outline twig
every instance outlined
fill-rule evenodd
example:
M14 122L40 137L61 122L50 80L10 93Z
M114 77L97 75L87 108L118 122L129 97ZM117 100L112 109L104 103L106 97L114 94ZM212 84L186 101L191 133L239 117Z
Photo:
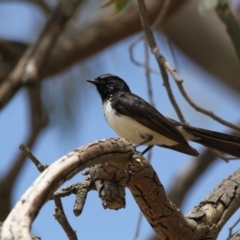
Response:
M144 33L149 46L156 59L163 78L164 85L167 91L170 100L179 118L182 123L186 123L186 121L175 99L171 89L167 72L164 65L164 61L163 57L160 53L153 34L151 29L149 23L147 15L147 10L145 5L144 0L138 0L138 4L139 8L141 22Z
M60 197L56 194L55 193L53 199L54 201L56 206L54 216L65 232L69 239L73 240L77 240L76 232L74 231L69 223L64 211ZM19 147L26 155L35 165L40 172L42 172L49 166L44 166L33 154L30 149L23 144L22 143Z
M137 240L138 238L141 227L141 225L143 217L143 213L141 212L139 212L138 221L136 227L136 229L134 235L133 240Z
M173 47L172 43L166 35L165 37L167 42L171 53L173 58L174 66L175 64L175 69L179 70L177 71L180 72L180 70L176 55Z
M73 209L73 213L74 211L75 216L79 216L82 212L86 201L87 195L90 190L97 189L94 186L93 181L88 177L79 187L77 190L76 194L76 198L75 203Z
M56 206L54 216L55 218L61 226L66 234L70 240L76 240L78 239L76 233L72 228L67 219L65 214L57 207ZM59 201L61 202L60 198ZM60 205L62 205L61 203ZM55 203L56 205L56 202ZM59 206L59 203L58 204Z
M80 183L73 184L69 186L67 186L58 191L57 190L54 194L54 197L56 197L60 198L68 196L72 194L75 194L76 196L75 205L74 203L73 211L75 215L75 216L79 216L82 212L84 207L88 192L91 190L96 190L96 188L92 180L88 175L84 182Z
M82 183L74 183L76 184L72 184L63 188L62 189L55 192L54 191L54 196L61 198L68 196L72 194L76 194L77 192L78 187L79 189L79 185Z
M25 153L28 158L32 161L39 171L39 172L43 172L47 167L47 166L42 165L40 161L32 154L31 150L22 143L23 144L20 144L19 148Z
M183 82L182 78L177 74L176 69L173 68L169 62L167 62L163 55L160 54L159 49L157 45L153 34L150 27L148 20L146 7L144 1L145 0L138 0L140 15L143 30L144 30L147 41L150 48L155 57L163 75L163 78L165 86L167 90L170 94L169 97L181 121L182 122L186 122L185 121L177 104L172 94L169 84L167 74L163 71L168 70L177 84L178 87L181 93L188 103L196 110L212 118L222 124L236 130L240 131L240 126L238 126L219 117L212 112L205 109L199 106L191 100L184 88L182 84Z
M227 239L229 239L236 233L233 233L233 229L240 223L240 218L238 218L234 224L229 228L229 234Z
M186 100L195 110L200 112L210 117L220 123L233 129L240 131L240 126L233 124L221 118L216 115L211 111L209 111L199 106L195 103L194 103L185 90L182 83L183 83L183 81L178 75L176 72L176 71L167 61L165 64L166 67L172 75L177 84L178 87L183 96Z
M143 63L138 61L134 56L134 49L138 43L139 44L143 39L144 41L144 36L142 35L138 38L132 43L131 44L129 47L130 60L137 66L146 68L146 64ZM152 69L149 67L148 71L153 73L159 75L159 71L154 69Z
M61 214L65 215L65 214L62 204L60 197L53 196L55 197L54 198L55 205L58 209L59 210L61 211Z
M64 210L60 197L58 197L54 196L54 202L56 207L55 210L54 216L55 218L61 226L66 234L68 236L69 240L76 240L78 239L76 233L73 229L69 223L64 211Z
M150 68L149 57L148 46L146 42L144 42L145 58L145 74L147 82L147 86L149 101L152 106L155 106L153 98L152 84L151 83Z

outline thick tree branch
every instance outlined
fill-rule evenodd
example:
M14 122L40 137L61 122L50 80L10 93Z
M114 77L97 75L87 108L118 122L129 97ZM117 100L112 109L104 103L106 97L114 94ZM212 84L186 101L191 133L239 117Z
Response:
M208 230L207 226L197 226L196 222L188 221L176 207L168 198L166 194L163 186L158 178L156 173L153 169L148 161L141 159L141 165L138 166L130 165L130 180L128 186L142 212L154 230L157 234L162 240L169 239L173 240L178 239L190 240L195 239L195 240L199 239L206 234Z
M207 225L211 228L207 239L215 239L218 235L222 228L232 215L239 209L240 195L240 169L239 169L225 179L197 206L193 210L186 218L196 221L200 225Z
M35 217L37 212L45 202L51 198L54 192L62 183L71 178L81 170L92 165L113 161L121 166L126 167L134 152L134 149L130 143L123 139L111 139L109 140L105 140L92 143L78 149L77 149L63 157L51 165L42 173L25 193L17 203L3 224L1 240L19 239L17 240L31 240L30 230L31 224ZM14 232L10 230L14 228Z
M215 239L223 226L239 207L240 195L240 169L238 170L226 179L214 190L185 218L182 214L168 198L161 183L156 174L147 161L141 158L141 166L134 166L130 163L130 179L128 186L140 208L150 224L161 239L181 240L204 239Z
M135 152L131 144L127 141L123 139L110 139L89 144L81 148L77 149L63 157L45 169L42 173L16 204L3 225L1 240L20 239L31 240L30 230L31 224L35 217L37 212L45 202L53 197L53 193L56 188L82 170L87 167L106 162L110 163L114 163L113 175L117 168L128 169L127 184L140 208L143 213L155 231L161 239L182 240L215 239L223 226L238 208L240 199L240 169L226 179L214 190L186 217L185 217L168 198L160 181L156 173L147 160L140 154ZM101 167L109 167L107 164ZM99 176L103 176L100 170ZM10 230L14 228L14 232Z

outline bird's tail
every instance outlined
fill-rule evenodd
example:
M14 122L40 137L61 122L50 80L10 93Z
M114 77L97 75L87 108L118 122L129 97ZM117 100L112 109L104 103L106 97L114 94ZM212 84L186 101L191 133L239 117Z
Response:
M185 125L181 127L183 127L185 131L186 131L190 133L196 138L192 139L192 141L199 143L207 147L212 148L221 152L240 158L240 137L230 135L212 131L199 128L192 127L187 125Z

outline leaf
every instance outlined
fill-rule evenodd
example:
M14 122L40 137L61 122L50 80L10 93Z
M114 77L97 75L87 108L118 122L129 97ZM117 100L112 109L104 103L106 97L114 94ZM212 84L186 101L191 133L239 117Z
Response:
M123 10L131 0L109 0L109 1L102 4L101 7L104 8L115 5L115 9L112 12L105 16L107 18L109 18L117 14Z

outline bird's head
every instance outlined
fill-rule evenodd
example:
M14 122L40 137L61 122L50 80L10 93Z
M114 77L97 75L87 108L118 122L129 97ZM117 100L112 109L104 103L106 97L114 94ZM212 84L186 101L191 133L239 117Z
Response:
M110 74L104 74L92 80L86 80L89 82L95 85L103 101L107 98L115 93L120 92L131 92L128 86L125 81L118 77L118 76Z

